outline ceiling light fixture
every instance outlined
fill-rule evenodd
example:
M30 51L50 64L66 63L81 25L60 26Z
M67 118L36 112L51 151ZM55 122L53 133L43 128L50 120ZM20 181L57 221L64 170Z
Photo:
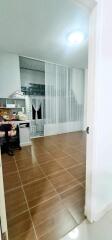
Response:
M69 43L73 45L73 44L77 44L77 45L82 43L84 40L84 36L83 32L79 31L74 31L76 32L73 32L68 35L68 39Z

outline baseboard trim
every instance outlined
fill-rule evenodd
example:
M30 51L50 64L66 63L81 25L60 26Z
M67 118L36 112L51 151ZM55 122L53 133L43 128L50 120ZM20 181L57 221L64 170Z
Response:
M106 206L94 217L94 221L97 222L98 221L106 214L110 211L112 210L112 203L108 204L108 206Z
M27 142L29 143L24 143L20 144L21 147L33 145L32 144L31 142Z
M112 203L108 204L108 206L106 206L96 214L97 215L91 216L91 215L87 210L86 206L85 205L85 209L84 213L88 221L91 223L97 222L103 217L110 211L112 210Z
M82 122L79 121L77 122L66 122L62 123L50 124L45 124L44 127L44 136L47 136L60 134L72 132L78 131L82 131L83 128L82 129L83 124L82 126Z
M89 210L88 212L86 207L85 205L84 214L85 216L90 223L93 223L94 221L91 216L91 214Z

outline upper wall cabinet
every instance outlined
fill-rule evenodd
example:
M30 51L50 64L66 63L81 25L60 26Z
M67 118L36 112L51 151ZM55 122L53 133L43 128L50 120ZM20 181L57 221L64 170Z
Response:
M20 91L21 90L20 75L19 58L20 57L15 54L7 53L0 53L0 97L3 98L7 98L16 91Z

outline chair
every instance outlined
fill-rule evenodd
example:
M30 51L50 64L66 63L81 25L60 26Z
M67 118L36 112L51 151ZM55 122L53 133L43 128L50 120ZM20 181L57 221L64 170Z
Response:
M21 150L20 143L19 133L19 129L18 124L14 130L12 129L12 125L10 124L2 124L2 126L0 126L0 137L1 147L1 151L3 154L4 152L9 154L7 155L14 155L14 149L16 149Z

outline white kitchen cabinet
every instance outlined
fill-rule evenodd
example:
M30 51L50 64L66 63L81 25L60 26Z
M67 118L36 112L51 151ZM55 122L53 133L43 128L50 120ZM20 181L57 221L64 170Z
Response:
M22 121L12 121L10 122L16 126L18 125L19 127L20 143L21 148L23 146L31 145L32 144L30 134L30 130L31 132L30 127L30 121L26 120Z

